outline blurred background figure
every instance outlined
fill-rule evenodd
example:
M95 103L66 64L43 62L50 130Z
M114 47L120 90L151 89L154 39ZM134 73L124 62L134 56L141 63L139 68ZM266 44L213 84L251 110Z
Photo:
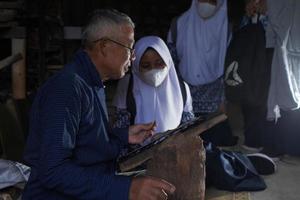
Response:
M178 17L173 19L170 28L168 36L168 45L174 61L177 72L181 78L189 84L191 92L193 105L193 109L195 116L205 116L211 113L218 112L225 112L224 82L223 81L224 65L227 46L230 34L228 29L227 0L193 0L189 9ZM233 136L227 120L209 131L210 133L206 135L205 140L212 141L215 145L228 146L236 144L238 138Z

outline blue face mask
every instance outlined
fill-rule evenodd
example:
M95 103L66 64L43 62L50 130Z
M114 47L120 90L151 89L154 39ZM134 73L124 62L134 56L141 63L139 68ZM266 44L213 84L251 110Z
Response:
M209 18L215 14L216 10L216 5L213 5L207 2L198 2L197 8L198 12L198 13L201 17L205 19Z

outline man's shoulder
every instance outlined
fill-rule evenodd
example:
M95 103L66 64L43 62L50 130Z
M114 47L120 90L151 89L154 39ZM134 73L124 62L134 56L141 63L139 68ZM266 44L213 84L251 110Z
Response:
M70 91L81 86L77 83L80 82L79 77L74 71L71 71L64 68L65 69L63 69L47 79L45 83L41 86L39 90L41 91L45 91L50 94L53 92L56 93L56 92L65 91Z
M71 84L75 82L76 80L76 73L66 69L66 67L51 77L46 81L45 86L51 85L52 86L58 85L61 86L66 85L66 86Z

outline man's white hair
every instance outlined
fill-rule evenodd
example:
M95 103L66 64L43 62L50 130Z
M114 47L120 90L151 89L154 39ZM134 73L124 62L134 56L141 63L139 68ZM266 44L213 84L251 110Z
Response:
M131 26L134 28L134 24L129 16L116 10L104 9L100 9L93 12L92 12L88 22L86 26L84 28L82 34L82 44L84 48L91 48L95 45L94 42L95 41L101 38L105 37L109 37L113 38L117 36L119 34L121 26L126 24Z

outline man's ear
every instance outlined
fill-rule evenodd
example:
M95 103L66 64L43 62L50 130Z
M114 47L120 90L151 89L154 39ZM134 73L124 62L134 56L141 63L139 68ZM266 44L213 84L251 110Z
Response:
M107 46L108 48L107 43L105 40L100 40L97 45L97 47L96 47L98 52L102 54L104 56L106 56L107 52Z

